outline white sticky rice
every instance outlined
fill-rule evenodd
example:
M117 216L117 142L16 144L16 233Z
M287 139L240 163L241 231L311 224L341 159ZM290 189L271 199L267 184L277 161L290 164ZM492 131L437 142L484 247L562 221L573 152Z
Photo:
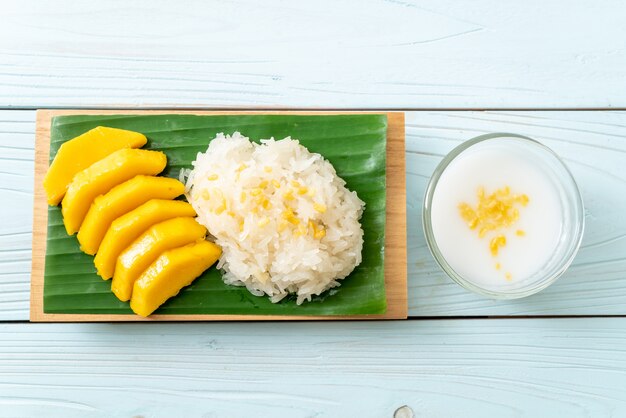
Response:
M359 221L365 206L356 193L348 190L332 165L320 155L312 153L290 137L280 140L268 139L256 144L236 131L232 136L219 133L210 143L206 153L198 153L192 169L181 171L181 179L186 185L186 197L198 213L198 221L206 227L216 243L222 247L223 252L217 267L224 270L223 281L229 285L246 286L251 293L258 296L267 295L274 304L289 294L296 294L298 304L329 289L341 285L339 281L349 275L362 261L363 232Z

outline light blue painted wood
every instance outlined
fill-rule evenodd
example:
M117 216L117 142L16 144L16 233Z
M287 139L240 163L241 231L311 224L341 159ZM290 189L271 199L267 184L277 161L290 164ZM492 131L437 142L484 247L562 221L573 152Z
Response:
M303 323L139 324L76 324L72 325L0 324L0 417L161 417L287 417L291 418L334 417L391 418L395 409L406 404L420 417L493 417L504 418L539 417L626 417L626 319L587 319L488 320Z
M626 219L623 215L626 205L623 168L626 164L626 112L551 112L407 112L407 150L409 313L413 316L553 315L626 314ZM453 283L440 271L426 248L421 227L421 205L428 178L443 155L462 141L481 134L495 131L506 131L524 134L546 143L564 157L580 184L587 208L587 230L581 251L571 270L553 286L537 295L517 301L492 301L472 294ZM5 203L0 208L0 268L0 320L27 320L28 315L32 197L32 173L34 112L20 111L0 111L0 158L4 165L0 172L0 197Z
M626 80L623 76L626 61L623 1L580 2L531 0L516 2L477 0L469 8L453 0L436 1L341 1L287 2L279 0L226 2L151 0L92 2L61 0L50 2L26 0L4 2L0 30L0 106L36 107L55 106L151 106L383 108L496 108L605 107L626 106Z
M28 318L32 233L32 216L34 175L34 112L0 111L0 203L0 264L0 320L23 320Z

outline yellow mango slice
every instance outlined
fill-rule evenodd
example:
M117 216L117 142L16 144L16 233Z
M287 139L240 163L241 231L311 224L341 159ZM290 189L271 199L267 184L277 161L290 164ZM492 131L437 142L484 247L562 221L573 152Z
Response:
M139 148L146 144L147 138L142 133L119 129L99 126L62 144L47 172L43 183L49 205L58 205L65 194L69 185L76 174L105 157L118 150L126 148Z
M92 255L96 253L107 230L115 219L125 214L151 199L173 199L183 194L185 187L180 181L172 178L140 175L116 186L107 193L96 198L88 211L77 235L81 250L87 254Z
M194 218L187 217L170 219L154 225L138 238L125 250L121 253L117 261L111 286L113 292L122 302L130 299L134 283L147 268L165 251L192 243L204 238L207 232L205 227L196 222Z
M217 245L205 240L204 240L165 252L148 267L134 284L130 305L132 310L137 314L146 318L168 299L178 294L182 288L189 285L218 259L221 254L221 249Z
M114 220L102 240L94 261L98 274L105 280L110 279L113 275L117 259L121 252L150 227L160 222L177 217L196 217L196 212L189 203L182 201L153 199L143 204L137 208Z
M106 193L116 186L138 175L156 175L164 169L167 161L165 154L161 152L136 149L122 149L111 154L78 173L74 177L62 202L62 212L67 233L71 235L78 231L91 205L96 197Z

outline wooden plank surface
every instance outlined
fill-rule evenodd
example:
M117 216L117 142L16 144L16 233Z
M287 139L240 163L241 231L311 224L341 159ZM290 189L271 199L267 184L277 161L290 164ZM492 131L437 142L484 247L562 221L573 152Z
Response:
M0 206L0 320L23 320L28 318L28 309L31 256L34 156L34 122L35 112L13 111L0 111L0 198L3 202Z
M626 206L622 166L626 166L626 143L623 138L626 121L626 112L409 112L407 116L406 156L407 166L408 270L409 316L580 315L622 315L626 313L626 219L622 215ZM420 223L422 198L427 180L442 155L461 141L483 133L497 131L517 132L544 141L564 157L580 184L587 209L587 228L582 248L570 271L550 288L529 298L515 301L491 301L471 294L450 281L441 273L425 246ZM0 170L0 189L5 204L0 206L0 288L0 320L28 320L29 284L33 180L30 174L33 170L35 114L29 111L0 111L0 156L3 166Z
M279 0L233 2L192 0L180 4L166 0L149 0L93 2L62 0L51 2L5 1L0 28L0 107L154 106L241 107L410 108L525 108L626 107L626 79L623 74L626 63L623 1L582 2L533 0L514 2L476 0L471 7L460 7L457 1L344 1L286 2Z
M172 113L172 111L137 110L127 111L78 110L39 110L37 114L37 122L36 126L34 207L30 311L30 320L34 322L85 322L108 321L217 321L286 320L331 320L354 319L407 319L407 248L406 207L404 114L399 112L387 113L386 187L387 191L385 241L385 288L388 308L384 314L371 315L329 316L239 315L207 315L203 314L183 315L156 314L146 318L134 315L90 314L50 314L44 312L43 297L47 225L47 204L43 184L43 179L48 167L51 119L55 116L85 114L132 114L151 115ZM226 111L192 111L181 112L201 115L224 114L294 114L314 114L311 112L268 111L258 112ZM319 114L336 112L316 112Z
M186 417L285 417L296 418L329 417L390 418L396 409L407 404L417 417L464 417L533 418L537 417L602 418L626 416L626 318L581 318L573 319L446 320L432 321L353 322L268 323L156 324L0 324L0 416L23 417L47 416L72 417L178 417L184 409Z

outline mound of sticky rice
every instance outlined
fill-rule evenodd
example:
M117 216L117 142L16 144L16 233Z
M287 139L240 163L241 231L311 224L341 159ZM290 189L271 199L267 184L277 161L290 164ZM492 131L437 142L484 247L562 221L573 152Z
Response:
M298 304L329 289L341 285L339 281L349 275L360 262L363 243L363 232L359 221L365 205L337 174L333 166L319 154L311 153L297 141L288 137L281 140L268 139L256 144L236 131L232 136L219 134L211 141L206 153L198 153L192 170L183 170L181 177L187 188L187 198L198 214L198 221L203 224L223 251L218 267L224 270L223 281L231 285L244 286L256 296L268 295L272 302L278 302L289 294L296 294Z

